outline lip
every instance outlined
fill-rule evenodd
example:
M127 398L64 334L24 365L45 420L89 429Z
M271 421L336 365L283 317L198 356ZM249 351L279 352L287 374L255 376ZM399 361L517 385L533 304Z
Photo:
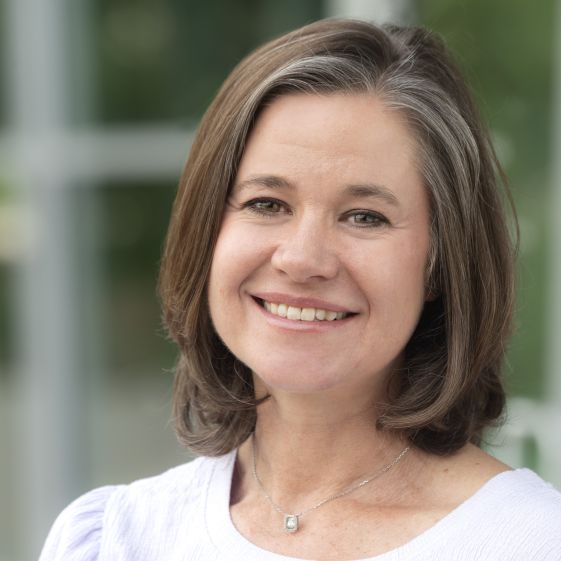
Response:
M314 298L294 296L282 293L274 292L257 292L251 294L252 297L267 301L271 303L281 303L302 308L316 308L328 310L336 312L342 312L356 314L357 312L325 300Z
M323 333L344 327L357 316L352 315L340 320L326 321L312 321L292 320L275 315L268 311L261 305L257 301L254 297L249 298L258 311L262 314L269 325L282 330L312 333Z

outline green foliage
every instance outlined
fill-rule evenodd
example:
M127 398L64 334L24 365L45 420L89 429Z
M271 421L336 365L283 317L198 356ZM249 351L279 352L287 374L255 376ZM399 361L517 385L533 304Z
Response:
M292 0L281 3L270 0L210 0L203 2L192 0L99 0L95 25L100 78L100 119L104 121L179 120L190 122L198 120L226 76L236 63L250 50L266 39L321 16L321 0L302 2Z

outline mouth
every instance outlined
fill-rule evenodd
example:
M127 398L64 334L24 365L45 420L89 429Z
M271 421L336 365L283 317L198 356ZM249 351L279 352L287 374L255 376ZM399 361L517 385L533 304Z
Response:
M341 320L358 314L351 312L346 312L330 310L321 308L307 307L300 307L291 305L281 302L272 302L253 296L254 299L260 306L273 315L295 321L310 322L320 322L324 321L329 322Z

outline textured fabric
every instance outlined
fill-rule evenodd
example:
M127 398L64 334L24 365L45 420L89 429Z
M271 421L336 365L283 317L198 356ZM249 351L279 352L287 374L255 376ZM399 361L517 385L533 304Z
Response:
M126 486L104 487L87 493L68 506L55 521L39 561L295 561L295 559L267 552L252 544L237 532L229 516L229 499L235 452L219 458L200 458L155 477L138 481ZM530 470L522 469L502 473L496 476L474 495L431 528L401 547L367 561L561 561L561 494Z

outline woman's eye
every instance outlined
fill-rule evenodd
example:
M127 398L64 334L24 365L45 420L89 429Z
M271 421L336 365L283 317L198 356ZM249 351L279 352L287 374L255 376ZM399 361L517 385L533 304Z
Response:
M390 222L384 216L378 213L370 211L361 211L354 211L348 214L349 219L350 219L353 226L364 228L373 227L379 227L387 224Z
M273 199L253 199L243 204L243 208L245 208L255 213L263 215L272 215L277 214L281 212L285 209L285 205L280 201Z

